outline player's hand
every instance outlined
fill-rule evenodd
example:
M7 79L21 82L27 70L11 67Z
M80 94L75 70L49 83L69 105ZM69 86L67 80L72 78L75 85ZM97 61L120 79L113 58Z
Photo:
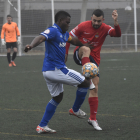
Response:
M20 37L21 36L18 36L18 39L17 42L19 46L21 44Z
M21 44L22 43L18 40L17 42L19 46Z
M27 52L33 48L29 45L26 45L25 49L23 50L26 52Z
M91 44L88 43L84 44L84 46L89 47L91 49L93 49L95 47Z
M113 10L112 15L112 19L113 17L114 21L117 21L118 15L117 10Z
M4 45L7 43L3 40L5 39L1 39L1 44Z

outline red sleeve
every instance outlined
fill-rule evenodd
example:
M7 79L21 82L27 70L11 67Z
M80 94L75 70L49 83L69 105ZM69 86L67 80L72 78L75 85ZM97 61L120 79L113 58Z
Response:
M80 23L80 24L75 27L75 28L70 31L70 35L74 37L79 37L84 27L84 23Z
M111 28L109 31L109 35L112 37L120 37L121 35L121 30L119 24L118 26L114 26L114 28Z

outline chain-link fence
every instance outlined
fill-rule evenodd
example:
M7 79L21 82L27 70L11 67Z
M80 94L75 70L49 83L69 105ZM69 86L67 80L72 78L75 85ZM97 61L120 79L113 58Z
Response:
M134 1L132 0L88 0L87 5L86 21L91 19L91 15L93 11L94 10L98 8L103 10L104 12L105 18L104 22L109 25L114 26L114 23L111 15L113 10L117 9L119 15L118 18L122 33L122 36L119 38L115 38L108 36L105 41L102 47L102 52L124 52L135 51L134 26ZM48 27L52 25L52 17L51 4L51 0L21 0L21 23L22 45L22 55L24 55L24 51L23 50L26 44L28 44L32 41L34 37L38 35ZM64 10L71 14L71 21L69 31L75 27L76 25L80 23L81 13L82 4L83 0L54 0L54 5L55 13L60 10ZM6 15L8 12L8 8L9 10L9 14L13 16L13 21L17 23L17 12L19 12L14 9L16 8L17 10L17 0L0 0L0 28L1 30L2 26L6 21ZM140 50L140 15L139 17L140 9L140 1L138 0L137 1L137 31L138 44L137 46L139 52ZM31 51L30 54L44 54L44 43L41 44L41 45ZM6 52L6 48L0 44L0 55L4 54ZM74 45L70 48L74 49Z

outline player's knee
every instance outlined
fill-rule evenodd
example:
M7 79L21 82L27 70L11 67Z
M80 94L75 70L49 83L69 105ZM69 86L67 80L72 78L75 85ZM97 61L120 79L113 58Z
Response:
M89 97L98 97L98 91L97 93L95 89L92 90L90 90L89 95Z
M83 82L79 85L77 86L79 87L88 88L90 85L90 79L85 79L84 82Z
M13 51L17 53L17 48L14 48Z
M85 46L82 46L81 48L83 53L88 54L90 54L90 48Z
M7 53L10 53L11 51L11 49L9 47L7 50Z
M98 93L98 84L94 84L95 86L95 88L93 89L95 93Z
M63 92L58 95L58 96L52 98L58 103L60 103L62 101L63 97Z

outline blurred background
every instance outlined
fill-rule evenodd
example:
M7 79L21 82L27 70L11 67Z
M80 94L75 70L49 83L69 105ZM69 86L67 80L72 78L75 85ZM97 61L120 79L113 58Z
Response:
M23 51L26 44L30 44L34 37L38 35L42 32L47 28L52 25L54 21L53 18L56 12L63 10L67 11L71 16L71 21L69 31L75 27L78 24L83 21L91 19L92 12L96 9L102 9L104 12L105 18L104 22L110 26L114 27L114 23L112 17L112 10L117 9L119 15L118 19L121 29L123 35L119 38L115 38L108 36L107 37L102 47L101 53L111 53L120 52L118 53L127 52L140 52L140 15L139 17L140 9L140 0L0 0L0 31L2 26L6 22L6 17L9 13L13 17L13 21L17 23L19 28L21 32L21 37L22 43L19 47L18 51L19 51L18 55L20 56L25 55L24 51ZM36 48L30 51L28 54L35 55L39 54L44 55L44 42ZM0 56L6 55L6 47L1 45L0 41ZM72 53L74 49L74 46L70 46L70 53Z

